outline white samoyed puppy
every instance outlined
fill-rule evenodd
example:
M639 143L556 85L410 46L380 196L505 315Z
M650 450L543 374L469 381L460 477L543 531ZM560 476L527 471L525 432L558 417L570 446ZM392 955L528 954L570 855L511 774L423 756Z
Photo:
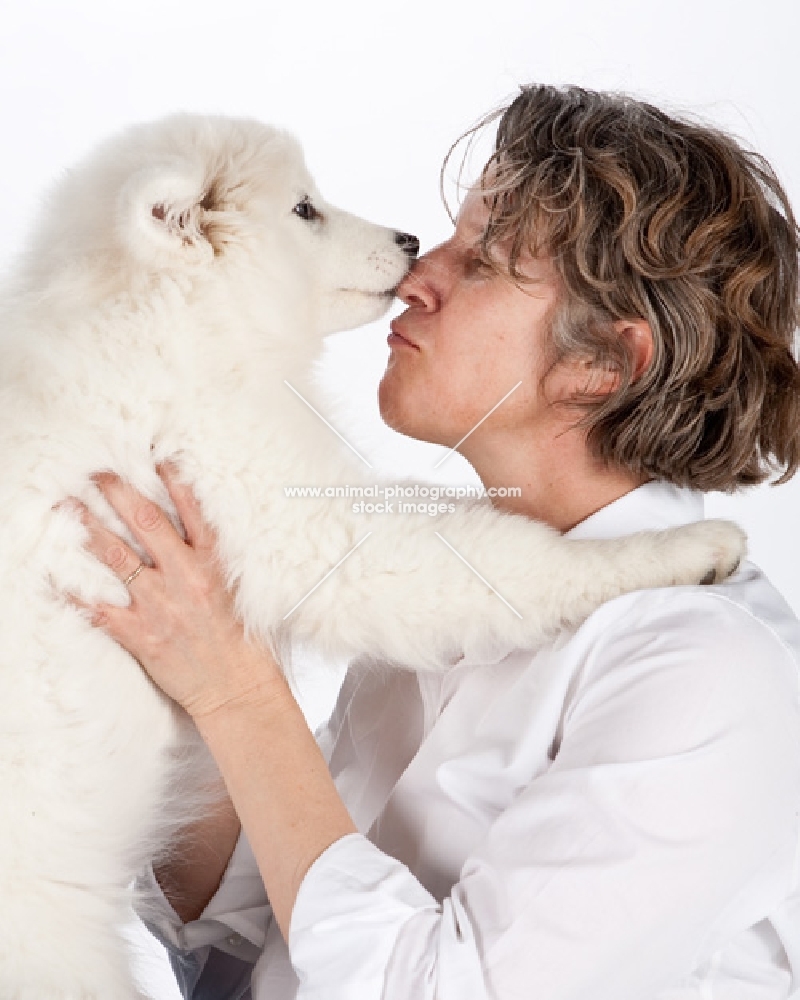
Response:
M197 813L199 777L209 769L187 718L154 688L136 662L63 598L68 591L87 601L128 602L128 592L114 575L84 552L85 531L76 513L53 506L77 495L112 528L122 530L88 477L109 468L166 507L169 501L154 469L157 461L175 458L219 536L219 552L248 630L274 646L298 638L335 657L368 654L383 662L434 670L497 646L534 647L563 626L575 626L603 601L642 587L698 583L709 574L725 577L743 555L743 537L733 525L711 522L608 542L568 541L547 527L476 502L440 518L354 515L349 497L310 505L284 495L287 484L355 484L362 473L354 458L288 386L312 400L309 368L326 334L373 320L385 311L417 248L414 238L360 220L324 202L309 175L296 142L285 133L252 121L182 115L128 130L102 147L54 188L41 223L0 300L0 917L0 997L4 1000L131 1000L138 995L119 928L129 914L131 880L150 860L163 854L177 827ZM515 614L435 535L436 531L514 606Z

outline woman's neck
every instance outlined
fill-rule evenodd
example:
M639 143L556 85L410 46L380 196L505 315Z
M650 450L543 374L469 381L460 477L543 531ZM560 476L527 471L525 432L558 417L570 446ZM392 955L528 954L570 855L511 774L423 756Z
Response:
M462 453L474 467L486 489L512 487L521 490L518 496L493 496L492 501L496 508L544 522L563 533L569 530L592 514L639 486L647 480L624 470L608 467L589 453L584 434L568 428L564 433L539 440L529 439L523 440L466 442Z

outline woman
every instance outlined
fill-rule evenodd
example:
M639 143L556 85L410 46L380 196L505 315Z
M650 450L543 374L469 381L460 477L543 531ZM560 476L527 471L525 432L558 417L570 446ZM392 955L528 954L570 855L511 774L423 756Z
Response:
M160 511L114 477L100 477L101 489L153 559L153 569L89 517L92 550L130 585L130 608L95 608L96 621L137 657L156 683L190 713L217 762L231 798L187 835L150 887L157 899L149 921L167 945L186 996L271 998L574 998L785 997L800 986L800 898L795 868L800 810L799 624L760 572L749 564L720 586L639 592L607 603L580 628L537 652L517 650L490 663L461 662L442 678L354 662L319 749L271 653L247 642L213 558L213 539L192 497L167 468L163 475L187 531L184 543ZM800 374L791 350L797 314L797 230L787 199L767 164L716 130L681 122L636 101L569 88L529 87L501 115L494 155L462 206L452 238L422 257L397 292L408 308L392 325L391 354L380 388L381 413L389 425L413 437L459 447L486 485L521 485L522 497L496 502L578 537L608 537L700 519L703 490L731 490L798 467ZM486 413L521 379L522 385L484 420Z

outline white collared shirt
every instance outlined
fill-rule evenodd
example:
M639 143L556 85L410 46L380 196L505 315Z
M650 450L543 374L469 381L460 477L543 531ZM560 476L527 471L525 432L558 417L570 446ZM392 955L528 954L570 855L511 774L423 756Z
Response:
M200 920L182 927L162 896L155 924L196 999L238 997L251 975L254 1000L744 1000L783 1000L800 990L800 891L797 886L800 815L800 623L759 571L749 563L722 585L641 591L606 603L579 628L537 653L499 650L494 663L461 663L444 676L394 671L360 660L349 671L334 714L321 738L337 786L360 832L336 841L312 866L299 890L287 949L271 916L251 851L241 838L219 890ZM569 533L575 538L605 538L702 519L702 496L651 482L598 512Z

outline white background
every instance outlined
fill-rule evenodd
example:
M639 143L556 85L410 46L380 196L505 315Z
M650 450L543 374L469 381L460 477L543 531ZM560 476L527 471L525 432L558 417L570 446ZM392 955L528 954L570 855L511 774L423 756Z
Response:
M797 125L797 52L800 6L795 0L761 0L757 4L723 0L608 0L571 0L570 4L535 0L426 0L269 3L252 0L3 0L0 12L0 133L3 137L0 268L17 252L47 184L106 134L126 124L180 109L252 116L291 128L304 143L309 163L327 197L358 214L418 234L425 248L447 236L450 226L437 194L439 164L451 141L484 112L512 94L517 84L531 80L625 90L674 110L685 109L731 129L770 158L797 206L800 202L800 136ZM373 396L386 356L386 320L357 332L330 338L323 375L340 397L337 422L383 469L427 479L438 451L398 438L380 425ZM760 488L734 498L711 496L706 509L737 519L749 531L751 553L800 611L800 577L794 512L800 500L800 475L796 482L776 489ZM149 971L159 997L172 997L174 989L162 971ZM467 482L470 470L448 461L448 479Z

